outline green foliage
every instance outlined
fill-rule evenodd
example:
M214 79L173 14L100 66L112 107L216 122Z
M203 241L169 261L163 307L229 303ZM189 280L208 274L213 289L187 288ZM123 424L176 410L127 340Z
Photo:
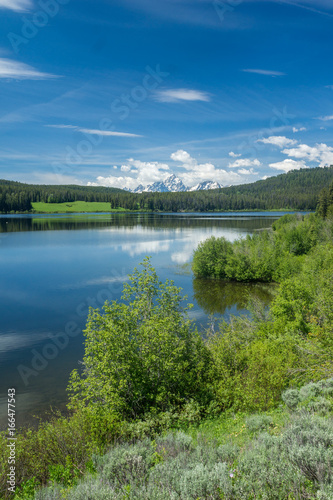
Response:
M16 449L16 473L18 492L22 499L27 500L36 484L45 484L50 480L68 485L85 472L87 466L91 470L90 460L93 453L102 452L106 444L110 442L121 434L121 425L111 413L102 412L95 409L85 409L68 418L62 417L58 414L54 414L49 422L41 423L38 429L26 429L17 434ZM0 492L6 492L7 470L7 462L8 454L6 446L6 437L3 432L0 436Z
M94 458L97 475L84 477L78 485L66 491L52 489L47 489L51 496L38 492L36 500L68 498L72 500L124 500L150 500L213 499L244 500L259 498L270 500L283 499L313 498L330 499L332 490L333 438L333 421L308 412L289 414L283 426L278 425L282 418L281 410L270 415L260 414L250 416L230 414L212 422L208 434L202 426L196 430L196 439L184 432L172 432L158 437L154 440L148 439L130 444L126 443L115 445L103 456ZM240 447L233 442L243 432L248 434ZM331 386L330 382L322 381L322 390ZM239 432L230 433L232 424ZM268 432L261 432L265 427Z
M104 306L104 315L98 310L91 310L87 323L83 373L73 372L70 380L71 403L72 407L80 407L91 406L108 409L124 418L137 418L148 412L153 408L155 412L166 411L185 404L188 400L192 399L202 403L209 402L210 396L208 385L209 352L190 321L186 318L186 309L182 308L180 290L168 281L164 284L160 282L148 259L144 259L142 273L136 269L130 279L130 284L125 285L122 297L123 303L113 302Z
M273 418L268 415L263 415L259 414L257 415L252 415L246 419L246 425L249 430L249 431L254 433L260 431L266 430L268 427L272 425Z
M318 414L319 415L326 415L330 413L332 409L333 383L333 377L325 380L322 380L316 383L311 382L301 387L301 390L293 389L289 389L282 394L282 398L288 408L294 411L297 409L310 411Z
M319 198L317 208L317 212L319 216L325 219L326 217L331 218L333 214L333 184L332 182L329 188L325 187L320 191Z
M22 483L20 487L16 489L14 500L34 500L35 495L35 491L40 485L40 483L35 479L37 478L33 477Z
M286 336L282 338L275 332L273 324L268 323L256 324L245 318L233 318L229 324L222 323L218 332L209 336L208 345L211 351L213 360L213 376L216 400L222 409L231 408L250 411L269 409L278 403L281 392L288 385L290 378L290 371L297 361L297 355L295 349L295 342L293 338Z
M318 217L311 213L306 217L288 214L284 216L273 224L273 232L266 231L238 240L231 244L223 238L212 237L200 244L194 253L192 268L194 275L198 277L210 277L247 282L256 281L266 282L279 281L287 277L294 276L301 270L304 258L308 254L316 247L318 243L326 241L329 237L327 233L328 226Z
M295 409L300 401L299 392L297 389L288 389L282 394L282 398L287 407L293 410Z
M75 466L70 456L66 456L65 465L63 464L51 465L49 469L49 480L55 484L61 484L67 487L74 485L77 481L78 477L80 476L80 472Z
M232 244L223 237L219 238L212 237L205 241L200 243L194 255L192 269L195 275L200 277L228 278L225 268L228 260L233 252L232 248Z

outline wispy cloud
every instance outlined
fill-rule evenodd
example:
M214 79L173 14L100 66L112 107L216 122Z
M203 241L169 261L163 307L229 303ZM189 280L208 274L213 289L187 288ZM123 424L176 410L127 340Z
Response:
M128 137L144 137L141 135L130 133L113 131L109 131L94 129L89 129L79 128L78 131L84 133L94 135L107 136Z
M261 75L276 77L277 76L285 76L285 73L278 71L267 70L259 69L244 69L241 71L249 73L253 73Z
M181 88L183 89L176 89L160 90L155 93L155 100L162 102L170 102L191 101L206 101L204 102L210 101L210 97L208 93L196 90L191 89L187 89Z
M325 8L331 8L332 6L330 0L326 2L326 1L317 2L319 1L317 0L303 0L302 2L289 0L277 0L282 3L283 3L304 9L308 10L312 12L330 17L333 17L331 13L321 10L318 9L318 3L320 3L323 5L319 5L319 7L321 6ZM304 5L304 4L308 4L309 5Z
M302 132L300 131L305 131L308 130L304 127L301 127L299 128L293 127L293 133Z
M41 72L26 64L20 62L5 58L0 58L0 78L25 80L23 79L37 80L41 80L53 78L59 78L55 75Z
M65 125L59 124L61 125L47 125L45 126L50 128L65 129L71 129L76 131L79 132L91 135L107 136L126 137L144 137L141 135L131 133L115 131L110 131L97 129L93 129L81 128L77 126L71 125Z
M50 128L65 129L78 129L79 127L72 125L66 125L62 124L58 125L54 125L50 124L52 125L45 125L45 126Z
M234 158L241 157L241 154L237 154L233 152L229 152L229 156Z
M324 121L329 121L333 120L333 115L330 115L326 116L318 117L319 120Z
M32 2L29 0L0 0L0 9L4 8L19 12L21 12L28 11L32 6Z

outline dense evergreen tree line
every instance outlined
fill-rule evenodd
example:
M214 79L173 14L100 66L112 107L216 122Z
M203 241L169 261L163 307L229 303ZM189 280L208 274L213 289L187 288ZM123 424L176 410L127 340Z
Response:
M32 185L0 180L0 212L21 211L30 211L32 202L57 203L62 203L78 201L99 202L110 202L111 209L120 208L132 210L142 210L172 212L187 211L217 211L289 209L302 210L314 210L317 205L319 192L333 181L333 166L322 168L303 169L276 176L249 184L228 187L216 190L172 193L147 193L135 194L115 188L84 186L60 186Z
M0 212L23 212L32 210L32 203L36 202L53 203L62 203L79 201L96 202L110 202L112 194L121 190L114 188L85 186L67 185L38 185L26 184L12 181L0 180Z
M329 188L323 188L319 195L319 198L317 207L317 211L320 216L324 218L333 216L333 183L332 183Z
M142 193L138 199L141 208L146 207L152 210L173 212L189 210L193 211L260 210L285 209L306 210L315 210L317 204L320 191L333 181L333 166L324 168L303 169L258 181L254 183L228 187L217 190L177 193ZM115 195L119 198L119 206L127 208L123 193Z

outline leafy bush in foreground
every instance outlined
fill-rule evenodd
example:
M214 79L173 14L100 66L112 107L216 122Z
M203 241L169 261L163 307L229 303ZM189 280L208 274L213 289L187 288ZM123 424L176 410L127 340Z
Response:
M184 406L191 399L207 405L211 398L208 382L208 371L210 363L210 354L203 341L186 316L186 310L181 307L182 298L179 289L168 281L164 284L160 282L148 259L144 259L142 273L137 270L129 277L131 284L125 284L122 297L123 303L114 302L104 304L104 315L98 310L91 310L85 332L86 338L82 374L76 370L72 373L69 387L72 407L92 406L96 408L108 409L126 419L136 419L151 411L160 412Z

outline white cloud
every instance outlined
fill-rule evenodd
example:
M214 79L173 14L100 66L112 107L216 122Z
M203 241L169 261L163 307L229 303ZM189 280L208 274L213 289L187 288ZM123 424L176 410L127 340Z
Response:
M237 154L233 152L229 152L229 156L234 158L241 157L241 154Z
M33 177L33 181L38 184L56 185L60 184L65 185L82 185L82 181L73 176L53 173L48 173L34 172L30 174L30 182L32 181L31 177Z
M203 181L210 180L215 181L223 185L232 183L233 182L239 182L240 176L234 172L227 172L226 170L217 168L211 163L207 163L199 164L196 159L192 158L189 153L183 150L179 150L171 155L171 159L181 163L181 167L187 171L178 174L185 185L191 187Z
M285 76L285 73L279 71L275 71L258 69L243 69L242 72L253 73L268 76L274 76L272 77L279 76Z
M258 175L258 172L255 172L253 168L247 169L241 168L243 169L238 170L238 173L242 175Z
M78 128L78 131L84 133L94 135L106 136L127 137L144 137L141 135L131 133L112 131L108 131L96 129L90 129Z
M289 149L285 149L281 152L290 157L301 159L306 159L309 161L314 161L318 163L321 168L327 165L333 164L333 148L324 144L318 144L314 147L309 146L305 144L299 144L297 147Z
M301 131L305 131L308 130L304 127L299 128L293 127L293 133L296 133Z
M292 170L298 170L304 168L308 168L305 163L304 160L297 161L290 159L289 159L282 160L284 161L269 164L269 167L272 168L286 172L288 172Z
M171 243L174 240L157 240L155 241L149 240L140 242L132 243L128 243L120 245L122 252L127 254L132 257L144 254L148 255L153 253L168 252L170 251Z
M22 63L9 59L4 58L0 58L0 78L13 79L20 79L40 80L52 78L58 78L58 76L53 74L43 73L26 64Z
M44 126L50 128L65 129L78 129L78 127L77 126L69 125L59 124L61 125L46 125Z
M256 166L260 166L261 164L261 162L257 159L252 160L248 159L239 159L231 163L229 163L228 167L231 168L235 168Z
M70 129L75 130L79 132L91 135L105 136L126 137L144 137L141 135L131 133L115 131L110 131L97 129L93 129L81 128L77 126L71 125L65 125L59 124L61 125L46 125L46 127L61 129Z
M190 154L183 150L179 150L174 153L172 153L170 157L173 161L182 163L184 168L188 169L189 170L193 168L197 163L195 159L190 156Z
M190 89L186 89L178 89L160 90L155 93L155 99L160 102L170 102L191 101L210 101L210 97L208 93L200 91Z
M259 139L255 142L261 142L265 144L270 144L276 146L280 148L297 144L297 141L288 138L283 136L269 136L271 137L260 139Z
M28 11L32 6L32 2L29 0L0 0L0 9L5 8L19 12Z
M324 121L329 121L333 120L333 115L329 115L327 116L323 116L318 118L319 120Z
M111 174L105 177L101 176L97 177L96 182L92 183L88 183L88 185L101 185L103 186L133 189L140 184L146 185L155 182L163 180L170 174L168 165L163 163L155 162L144 162L130 158L126 165L122 165L120 171L129 173L131 175L125 176L118 176Z
M122 189L127 188L131 189L135 188L140 184L145 185L164 180L172 173L168 165L164 163L154 162L144 162L130 158L125 165L121 165L121 171L128 174L127 176L118 176L113 173L107 176L98 176L96 181L87 183L90 185L100 185L113 187L117 187ZM191 187L203 181L211 180L218 182L222 185L240 183L241 177L237 172L229 172L223 169L217 168L211 163L200 163L187 152L183 150L179 150L171 154L171 159L181 164L176 168L180 169L177 175L183 182L187 186ZM251 161L251 165L256 165L260 164L259 160ZM255 174L250 171L251 175Z

